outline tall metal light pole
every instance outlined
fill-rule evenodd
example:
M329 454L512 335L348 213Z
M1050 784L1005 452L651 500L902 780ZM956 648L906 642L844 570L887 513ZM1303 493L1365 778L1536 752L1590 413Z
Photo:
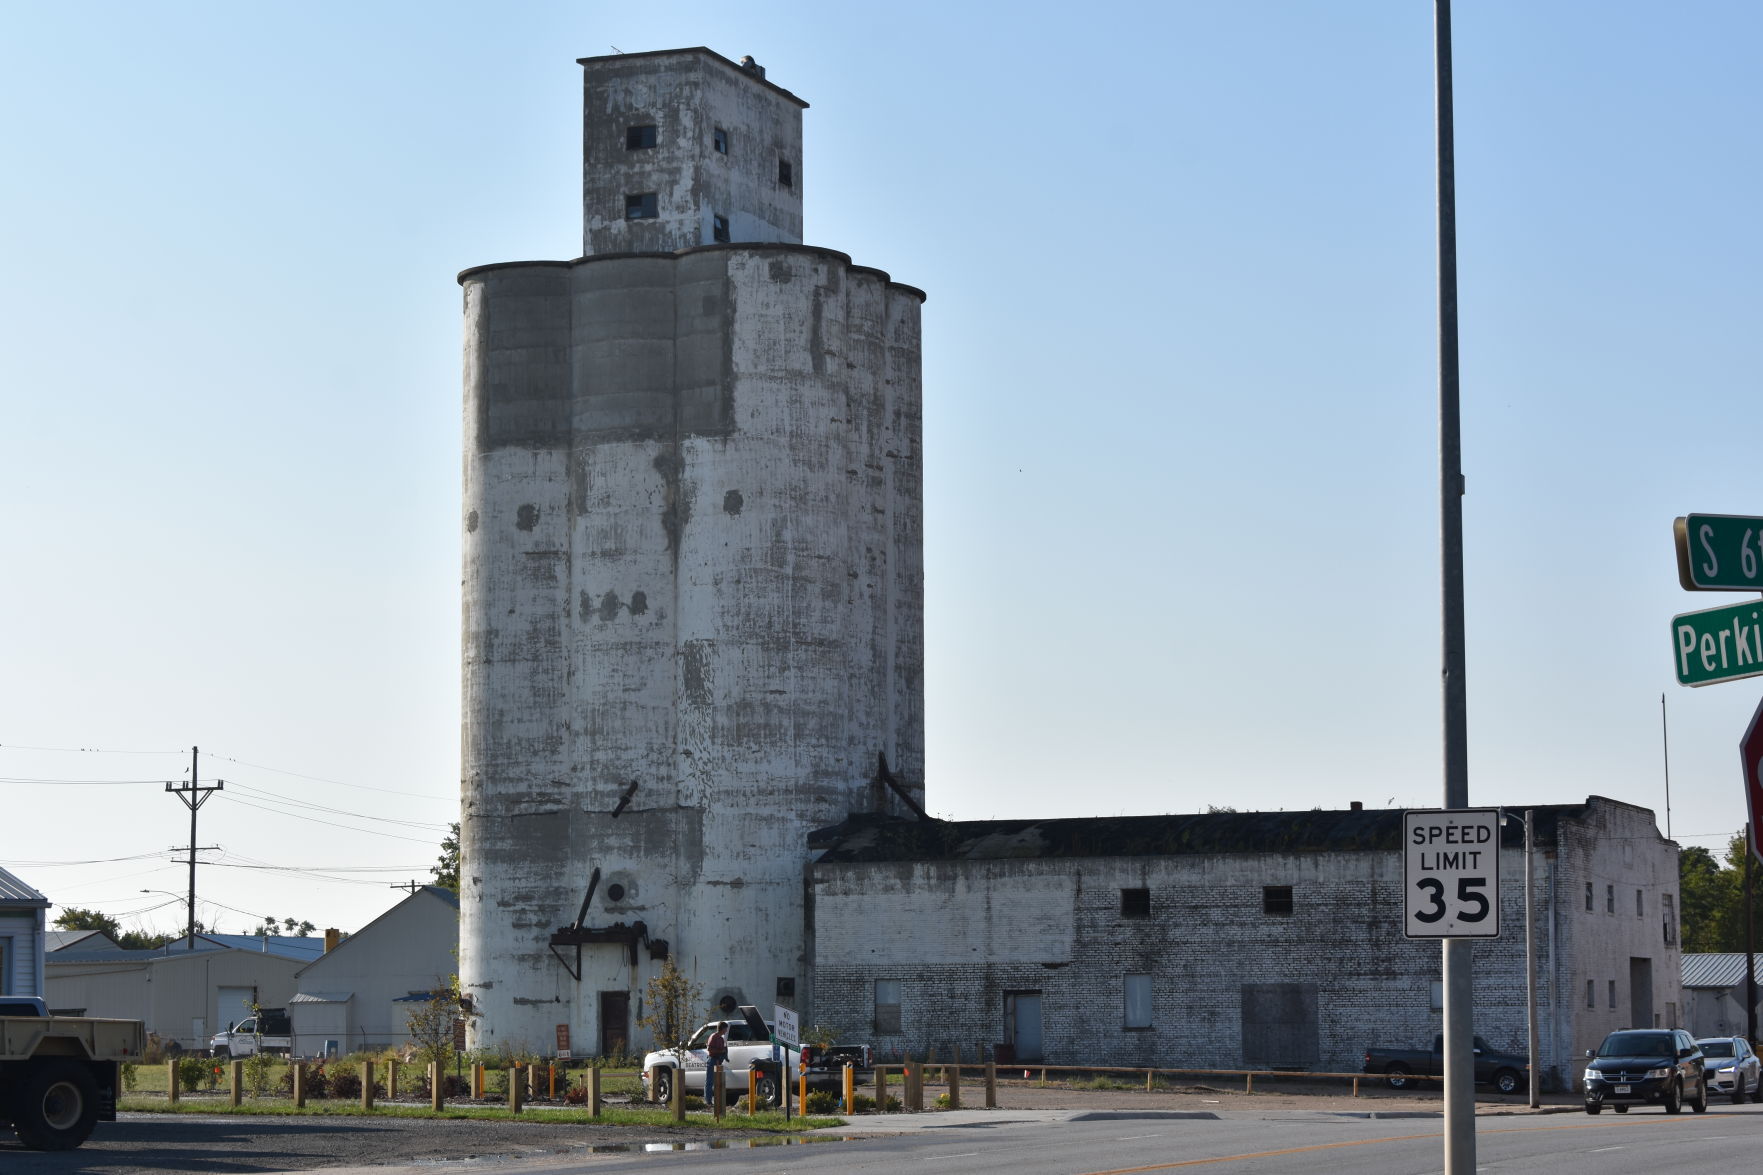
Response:
M1443 687L1444 809L1468 808L1462 501L1464 483L1461 465L1454 178L1454 154L1450 1L1435 0L1435 87L1437 148L1439 416ZM1475 1174L1472 942L1463 938L1445 938L1441 946L1444 997L1445 1175Z

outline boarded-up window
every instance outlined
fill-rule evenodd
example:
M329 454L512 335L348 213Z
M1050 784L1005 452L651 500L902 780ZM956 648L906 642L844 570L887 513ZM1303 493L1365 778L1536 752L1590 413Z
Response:
M901 1033L901 999L900 980L878 979L875 983L874 1032L878 1035L896 1035Z
M1269 983L1241 985L1241 1034L1244 1066L1249 1067L1286 1068L1314 1068L1320 1057L1317 985L1310 983Z
M1120 915L1124 918L1141 918L1151 916L1150 888L1142 887L1120 889Z
M1263 914L1284 916L1293 914L1293 886L1263 886Z
M1152 1027L1152 986L1150 974L1126 974L1123 978L1123 1027L1129 1029L1142 1029Z

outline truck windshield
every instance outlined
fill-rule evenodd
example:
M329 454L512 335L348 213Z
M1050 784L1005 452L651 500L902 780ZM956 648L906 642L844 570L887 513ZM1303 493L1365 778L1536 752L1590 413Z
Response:
M1615 1032L1608 1036L1598 1050L1599 1056L1675 1056L1677 1051L1671 1034L1658 1032L1630 1032Z

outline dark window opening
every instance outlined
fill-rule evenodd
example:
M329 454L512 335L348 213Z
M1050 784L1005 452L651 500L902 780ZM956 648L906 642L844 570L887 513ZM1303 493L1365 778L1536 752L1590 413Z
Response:
M897 1035L902 1032L901 1003L901 984L899 980L877 979L875 983L874 1010L874 1032L879 1035Z
M728 132L721 128L714 128L713 133L713 144L715 151L725 155L729 154L729 141Z
M1585 907L1586 911L1590 912L1594 910L1594 892L1593 883L1589 881L1585 883Z
M729 221L725 216L715 215L713 219L713 240L718 243L728 243L730 239Z
M776 982L776 999L795 999L796 982L794 977L777 977Z
M1263 886L1263 913L1269 915L1291 915L1293 911L1293 886Z
M627 194L625 215L628 220L657 218L659 214L658 209L658 198L656 193Z
M1120 893L1120 917L1133 918L1149 917L1151 912L1149 888L1121 888Z
M611 902L620 902L624 899L626 892L625 887L619 883L613 883L608 886L606 893L607 899Z
M651 149L657 146L657 128L653 125L640 125L627 127L625 146L627 150Z
M793 188L793 167L789 160L779 159L778 164L778 185L787 188Z

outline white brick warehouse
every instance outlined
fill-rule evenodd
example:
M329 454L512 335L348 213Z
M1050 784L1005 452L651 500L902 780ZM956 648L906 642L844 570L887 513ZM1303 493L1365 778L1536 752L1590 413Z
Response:
M1033 1058L1051 1063L1358 1071L1369 1045L1425 1046L1439 1029L1438 945L1402 937L1400 813L1353 810L1035 821L913 822L858 819L821 834L810 876L815 1019L895 1053L1018 1046L1029 1037ZM1575 1059L1610 1029L1634 1023L1674 1025L1682 1014L1675 923L1677 846L1660 836L1648 811L1593 796L1584 804L1537 808L1536 894L1542 1065L1556 1085L1579 1076ZM1475 946L1476 1029L1496 1047L1524 1052L1522 833L1515 821L1505 829L1501 853L1502 937ZM1022 1022L1038 1007L1039 1025Z

